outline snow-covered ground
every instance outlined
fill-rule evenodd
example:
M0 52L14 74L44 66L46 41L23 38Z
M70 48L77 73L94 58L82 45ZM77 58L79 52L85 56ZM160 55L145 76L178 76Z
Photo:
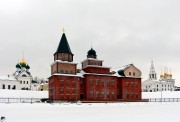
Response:
M0 97L11 98L48 98L48 91L34 91L20 90L14 90L0 89Z
M162 98L180 98L180 91L163 91L162 94ZM142 92L142 98L144 99L148 98L146 99L151 98L161 98L161 92Z
M106 104L102 103L86 104L84 103L79 105L75 104L66 104L68 103L60 104L49 104L37 103L33 104L25 103L20 103L6 104L0 103L0 116L5 116L6 118L7 119L3 122L173 122L179 122L180 120L180 115L179 117L180 109L180 102L168 103L139 103L135 102L137 103L110 103Z
M180 102L145 102L137 103L139 102L125 103L119 103L80 103L79 104L73 103L74 104L66 103L57 104L39 103L32 103L34 104L26 103L0 103L0 117L5 115L6 119L4 122L97 122L101 121L106 122L159 122L169 122L173 121L178 122L180 121L180 115L179 117L180 109ZM48 92L42 91L33 91L11 90L0 90L0 97L21 98L48 98ZM143 98L160 98L161 94L160 92L146 92L142 93ZM163 98L180 98L180 92L162 92Z

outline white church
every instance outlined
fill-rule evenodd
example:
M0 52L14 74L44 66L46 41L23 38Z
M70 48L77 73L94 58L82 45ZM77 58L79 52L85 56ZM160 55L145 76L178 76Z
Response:
M149 77L148 79L142 82L142 91L145 92L150 92L165 91L174 91L175 89L175 79L172 78L171 70L169 74L168 71L168 70L165 66L164 74L161 73L160 78L161 79L157 80L157 74L156 74L153 62L152 60L150 70Z
M16 66L16 70L14 74L12 75L8 75L0 76L0 89L4 89L17 90L31 90L36 89L34 84L32 84L32 81L33 79L29 70L30 68L30 67L26 62L23 57L21 61L22 62L19 62Z

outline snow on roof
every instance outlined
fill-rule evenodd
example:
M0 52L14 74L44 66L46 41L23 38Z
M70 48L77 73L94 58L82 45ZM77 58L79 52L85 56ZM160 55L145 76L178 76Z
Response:
M129 64L124 66L111 70L116 72L118 71L121 70L124 70L134 64Z
M88 67L92 67L101 68L112 68L110 67L103 66L93 65L88 65L83 68L83 69Z
M80 63L82 63L88 60L100 61L104 61L105 60L101 60L93 58L89 58L85 59L85 60Z
M13 77L15 76L9 75L1 75L0 78L0 80L7 80L11 81L15 81L17 80Z
M68 64L66 63L71 64L79 64L77 63L71 62L59 60L55 60L51 65L51 66L57 62L64 63L65 63Z
M112 76L117 77L111 74L103 74L91 73L83 73L86 74L96 75L103 76Z
M131 66L133 64L130 64L123 66L112 70L111 72L114 71L116 73L112 75L119 77L125 77L123 75L119 75L118 72L118 71L122 70L122 71ZM132 77L131 76L131 78L132 78Z
M82 77L84 76L80 73L75 74L77 75L73 74L56 74L58 73L51 75L54 76L52 75L60 76L67 76L78 77Z

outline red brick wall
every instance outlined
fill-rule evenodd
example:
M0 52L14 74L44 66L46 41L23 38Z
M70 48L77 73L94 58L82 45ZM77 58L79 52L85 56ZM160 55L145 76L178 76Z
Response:
M51 78L50 76L49 83L49 98L52 100L79 100L80 98L80 78L78 77L62 76L52 76Z
M133 100L140 100L142 99L141 92L141 78L133 78L121 77L123 78L119 78L118 81L119 86L118 90L119 94L120 94L118 99Z
M86 61L82 63L82 68L87 67L85 66L89 65L102 66L102 61L88 60L86 60Z
M117 77L104 76L96 75L85 75L85 79L84 81L86 90L85 88L85 100L116 100L117 98Z
M88 67L84 69L83 70L87 73L91 73L104 74L110 74L110 69L108 68L104 68L92 67Z
M52 70L50 71L52 71L51 75L55 73L60 73L64 74L62 73L69 74L76 74L76 64L62 63L56 62L58 63L56 63L51 66Z
M73 61L73 54L65 53L58 53L54 55L54 62L56 60L69 61L69 62Z

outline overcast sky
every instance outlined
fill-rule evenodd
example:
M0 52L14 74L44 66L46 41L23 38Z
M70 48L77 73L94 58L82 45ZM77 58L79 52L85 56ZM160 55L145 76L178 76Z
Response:
M22 52L24 51L26 61L27 59L31 68L30 70L33 76L37 76L40 78L46 78L50 76L50 66L53 61L53 54L56 50L62 35L62 28L65 28L65 32L72 51L74 55L74 61L79 63L86 58L87 52L91 46L91 42L93 43L93 47L96 51L99 59L104 60L104 66L109 66L113 69L127 64L132 63L142 71L143 80L147 80L150 67L151 59L154 59L155 69L159 77L162 68L163 70L165 66L172 69L173 78L177 79L175 84L180 85L180 60L179 56L180 52L180 2L179 0L98 0L20 0L0 0L0 54L1 58L0 65L0 75L12 74L16 70L15 66L22 57ZM78 67L80 68L80 63Z

